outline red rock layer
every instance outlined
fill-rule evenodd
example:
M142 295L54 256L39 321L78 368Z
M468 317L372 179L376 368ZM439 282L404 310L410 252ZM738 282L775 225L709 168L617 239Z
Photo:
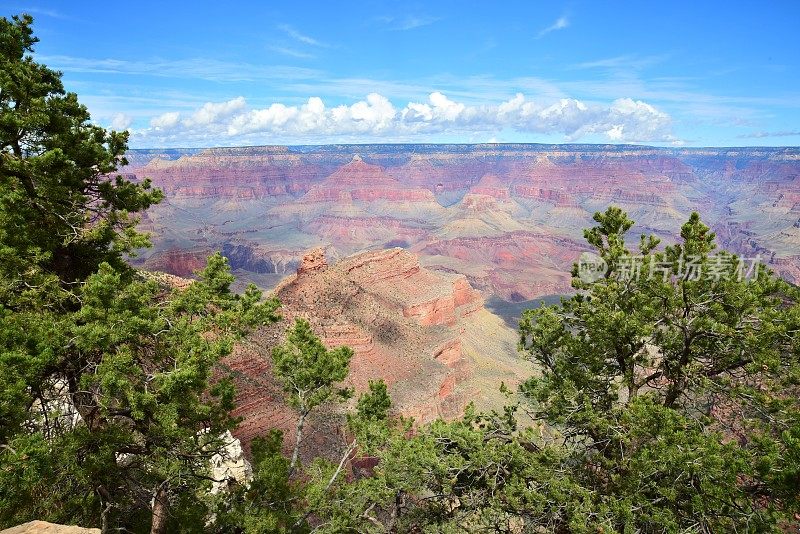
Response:
M533 299L544 295L563 294L571 291L571 265L587 246L570 239L519 231L492 237L460 238L449 240L443 240L427 245L422 252L429 255L453 258L466 269L474 265L488 265L483 274L471 274L470 281L479 289L512 301ZM543 274L538 277L530 277L531 269Z
M504 183L498 176L491 174L485 174L476 185L470 188L470 193L474 194L490 196L499 200L505 200L510 198L510 193L508 184Z
M312 183L319 181L319 176L335 168L331 163L319 165L305 161L281 147L274 150L254 149L207 149L192 155L185 155L175 160L156 158L133 168L137 176L149 177L169 196L180 196L212 198L264 199L277 196L298 195L305 193Z
M426 238L430 232L429 224L425 221L416 219L402 219L393 217L373 216L344 216L322 214L303 225L303 229L308 232L337 244L350 244L354 246L360 246L364 243L377 242L414 243Z
M428 190L406 186L386 174L381 167L365 163L360 157L356 156L351 162L343 166L328 177L321 183L311 188L301 200L307 203L351 201L358 201L367 202L379 200L402 202L412 202L435 201L433 194Z
M544 188L536 186L518 184L514 186L515 196L522 198L533 199L548 202L560 207L578 207L577 200L564 190L557 190Z
M591 214L615 203L627 210L638 223L634 231L654 232L667 241L673 240L691 211L696 210L725 238L723 245L742 255L760 251L780 274L796 281L800 217L800 154L797 149L658 149L649 147L496 145L450 146L410 145L406 146L351 146L310 148L262 147L134 152L125 176L149 177L167 193L166 202L153 208L143 227L154 232L155 257L180 243L178 252L224 249L232 244L260 251L258 258L244 258L239 267L257 273L290 271L308 246L326 245L343 254L398 245L429 255L434 249L442 254L441 265L467 274L474 285L501 298L540 296L536 291L570 291L564 279L577 255L565 259L563 254L576 252L571 243L561 249L554 243L554 262L528 257L529 264L502 258L509 252L506 240L514 231L568 237L582 243L582 229L593 224ZM189 257L175 256L154 262L154 267L186 276L196 266ZM495 240L474 242L486 248L469 252L447 241L486 235ZM438 315L450 316L443 308Z
M480 296L463 276L432 272L421 267L416 256L401 249L394 249L364 253L328 265L320 249L309 251L303 259L296 275L287 279L276 288L275 294L282 303L280 311L285 320L279 324L268 327L251 337L250 350L240 348L224 361L227 370L235 374L238 386L236 415L243 417L243 422L236 434L246 445L255 436L272 428L281 428L290 442L295 415L282 401L283 395L270 374L269 356L272 347L281 341L284 329L297 317L306 318L328 347L347 345L355 351L346 383L363 392L370 379L382 378L388 383L397 411L425 422L437 417L451 417L459 414L469 400L469 391L461 391L459 385L471 376L470 366L462 351L461 335L466 325L464 316L482 307ZM318 436L326 423L324 417L311 425L311 433ZM320 437L308 447L331 447L326 438Z
M206 265L208 257L212 252L206 249L197 251L175 249L155 253L147 262L147 268L156 271L162 271L180 277L192 277L199 270L203 269Z

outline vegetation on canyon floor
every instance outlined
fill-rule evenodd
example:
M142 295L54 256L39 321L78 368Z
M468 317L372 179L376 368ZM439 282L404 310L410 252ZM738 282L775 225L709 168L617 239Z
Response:
M0 22L0 527L40 518L116 531L319 532L693 532L774 530L800 512L800 291L758 265L750 279L742 279L735 256L715 249L713 233L693 213L681 230L680 243L660 249L658 239L643 235L636 250L626 238L634 223L618 208L599 213L585 237L608 269L591 283L574 270L575 297L525 313L520 325L520 351L541 369L516 392L505 389L509 402L504 410L482 414L470 406L460 420L419 425L394 415L385 383L373 381L346 418L347 443L340 458L299 462L296 452L286 456L277 430L252 442L253 480L213 494L209 460L224 448L223 433L235 428L232 381L215 373L216 364L247 331L278 320L278 304L252 286L239 296L229 290L233 279L224 257L213 255L194 283L171 289L131 268L125 259L148 241L136 231L136 215L161 199L149 183L110 177L124 160L126 134L95 127L74 94L65 92L58 74L29 57L35 41L29 16ZM319 404L350 394L335 387L347 374L350 349L326 349L305 322L299 321L273 355L274 369L301 421ZM645 274L657 269L664 276L621 276L634 257Z

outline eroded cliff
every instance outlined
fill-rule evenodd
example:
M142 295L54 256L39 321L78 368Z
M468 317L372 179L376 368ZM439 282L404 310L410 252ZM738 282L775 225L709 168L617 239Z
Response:
M516 333L499 318L486 310L481 297L463 275L438 272L422 267L417 256L399 248L357 254L329 265L322 248L305 253L296 274L284 279L273 291L280 300L283 320L254 334L223 362L226 369L233 372L237 378L238 393L236 414L244 418L236 434L246 445L254 437L272 428L281 428L289 440L294 430L295 415L283 402L283 396L270 371L269 356L273 347L282 341L285 329L296 318L306 318L328 347L347 345L355 350L346 384L364 392L370 379L384 379L388 385L396 413L422 422L459 416L469 401L483 408L498 408L504 400L498 389L502 381L512 387L533 373L532 366L516 356ZM336 449L342 440L337 410L324 410L312 421L307 448L311 450Z

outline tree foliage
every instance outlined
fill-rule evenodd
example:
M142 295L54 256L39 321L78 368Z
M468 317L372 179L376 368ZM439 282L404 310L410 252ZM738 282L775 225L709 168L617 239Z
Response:
M220 434L236 425L231 415L233 388L224 378L211 385L215 363L231 350L232 342L249 328L275 320L276 301L264 299L253 285L242 295L232 294L228 262L219 255L212 256L196 282L183 289L171 289L131 269L125 258L148 241L136 231L134 214L162 198L146 181L135 183L112 174L124 162L127 133L109 132L88 122L90 117L75 95L64 91L59 74L37 63L29 56L35 41L28 16L0 20L0 379L0 525L10 525L35 518L113 528L163 531L171 524L202 526L205 514L201 497L209 484L207 460L222 447Z
M304 426L307 418L311 411L335 395L345 400L352 394L347 389L335 389L333 385L345 379L349 371L349 363L354 351L348 347L343 346L328 350L319 338L313 333L310 323L303 319L297 319L288 332L285 343L274 348L272 355L274 374L288 395L288 403L297 410L299 415L295 434L295 443L290 464L290 474L297 465Z
M541 376L530 379L522 389L533 402L534 413L564 439L580 483L594 492L596 510L605 510L607 527L616 530L747 530L767 528L777 515L798 510L797 478L794 490L787 492L786 481L778 482L771 473L787 470L797 475L796 442L798 403L797 314L798 291L757 264L749 279L742 276L742 259L723 251L715 252L714 235L695 212L681 228L680 241L657 252L658 238L641 235L637 251L626 248L627 234L632 224L623 211L613 208L595 215L598 226L586 231L586 238L609 268L605 276L594 282L581 281L576 264L574 284L582 293L557 305L526 312L521 324L521 347L542 369Z

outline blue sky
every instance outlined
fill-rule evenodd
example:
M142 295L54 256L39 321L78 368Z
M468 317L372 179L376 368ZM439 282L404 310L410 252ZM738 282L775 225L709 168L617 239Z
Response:
M131 131L131 146L146 147L357 142L628 142L670 146L800 145L799 1L737 2L581 2L254 2L124 2L64 1L0 2L0 15L31 12L39 38L36 59L62 71L67 89L77 92L97 123Z

